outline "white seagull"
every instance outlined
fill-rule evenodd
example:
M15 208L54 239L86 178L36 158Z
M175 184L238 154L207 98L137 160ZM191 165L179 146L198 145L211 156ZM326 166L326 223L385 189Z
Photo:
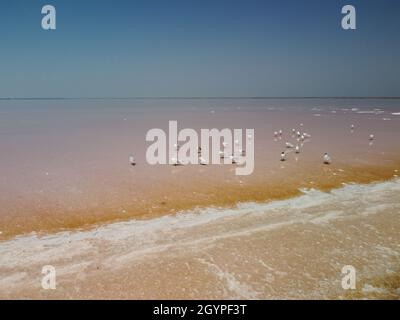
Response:
M174 166L179 166L183 164L176 158L171 158L171 164Z
M133 155L132 155L130 156L129 157L129 163L133 166L137 165L136 164L136 163L135 159Z
M207 164L206 160L202 157L199 157L199 164L202 165L207 165Z
M326 153L325 152L323 159L324 164L331 164L331 160L330 156Z
M286 148L294 148L294 145L288 142L286 142Z
M286 156L285 152L282 152L281 155L281 161L285 161L286 160Z
M297 145L296 144L295 151L297 154L300 153L300 147Z
M371 140L375 140L373 139L375 138L373 134L371 134L370 133L369 140L373 141Z

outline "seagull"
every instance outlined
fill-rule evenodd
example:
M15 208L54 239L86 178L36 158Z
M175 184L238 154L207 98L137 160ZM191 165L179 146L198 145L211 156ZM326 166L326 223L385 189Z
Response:
M129 163L133 166L137 165L136 164L136 163L135 159L133 155L132 154L129 158Z
M307 133L303 133L303 136L306 138L311 138L311 135Z
M295 151L297 154L300 153L300 147L297 145L296 144Z
M300 137L301 135L301 134L298 130L297 132L297 136Z
M294 148L294 145L288 142L286 142L286 147L289 148Z
M296 131L293 127L292 132L293 133L297 132Z
M331 164L331 160L330 156L326 153L325 152L323 159L324 164Z
M171 164L174 166L179 166L183 164L176 158L171 158Z
M280 130L278 132L280 136L284 133L282 132L284 131Z
M275 138L276 137L278 137L278 132L276 130L274 133Z
M236 164L237 162L236 157L233 155L232 155L229 157L232 163L232 164Z
M351 126L351 130L354 130L355 127L353 123Z
M199 164L202 165L207 165L207 164L206 160L202 157L199 157Z
M225 154L223 151L220 151L219 154L221 159L224 159L226 155Z
M374 135L372 134L370 134L369 139L369 140L373 141L371 140L374 140Z
M286 156L285 152L282 152L281 155L281 161L286 161Z
M198 155L200 155L202 151L202 148L200 147L198 147Z

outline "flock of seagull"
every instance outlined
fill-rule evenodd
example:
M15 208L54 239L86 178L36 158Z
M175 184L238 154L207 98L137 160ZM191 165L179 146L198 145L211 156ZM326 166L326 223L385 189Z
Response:
M292 143L288 142L285 143L286 148L293 150L297 154L299 154L302 146L306 142L311 138L311 135L305 132L301 133L302 132L293 128L292 130L292 137L297 137L297 141L301 144L293 145ZM220 151L220 158L222 159L229 158L232 164L239 164L239 156L245 156L245 150L240 149L234 154L229 154L224 151ZM202 147L198 147L198 157L200 165L208 165L207 161L201 156ZM328 153L324 153L322 160L324 164L329 165L332 163L332 159ZM179 166L184 164L177 157L172 157L170 163L174 166ZM283 133L282 129L274 132L275 139L281 139ZM129 155L129 161L130 165L134 166L136 165L136 161L133 155ZM287 152L283 151L281 154L280 159L282 162L287 160ZM174 149L177 154L180 147L178 144L174 144ZM374 134L370 134L369 139L372 142L375 138ZM228 146L228 143L224 142L222 144L225 150ZM350 126L352 133L355 128L354 123ZM235 146L239 146L239 140L235 140ZM252 140L252 135L248 135L247 139ZM301 123L299 127L303 127L303 123Z
M304 132L302 133L294 128L290 131L292 131L292 137L296 137L297 135L297 140L300 144L300 147L298 143L295 147L292 143L288 142L285 143L286 148L289 149L294 150L296 154L300 154L300 149L306 141L311 138L310 134ZM332 159L328 153L324 153L322 160L324 164L329 165L332 163ZM280 140L284 132L281 130L278 131L275 131L274 134L275 139L279 138ZM286 161L287 159L287 152L283 151L281 154L280 159L282 161ZM369 139L372 142L375 138L374 134L370 134ZM355 128L355 127L354 123L349 127L351 128L351 132L353 132ZM301 123L299 127L303 127L303 123Z
M297 137L297 141L301 145L297 144L296 146L289 142L286 142L285 145L287 149L294 150L295 153L298 154L300 153L300 150L304 143L308 141L311 137L311 135L305 132L301 133L300 131L293 128L291 131L292 133L292 138ZM324 164L330 164L331 162L331 158L326 152L323 157L323 160ZM278 131L275 131L274 134L275 139L279 138L280 140L284 132L281 130ZM281 154L280 159L282 161L286 161L287 159L287 152L283 151ZM301 123L299 127L303 127L303 123Z
M226 151L221 151L219 153L220 159L224 159L228 158L232 164L239 164L240 162L240 156L245 156L245 151L244 149L240 149L236 150L231 154L227 152ZM208 165L208 163L201 155L202 151L201 147L198 147L198 164L203 165ZM178 159L177 155L174 157L172 157L170 163L174 166L179 166L184 164ZM180 147L178 144L174 144L174 151L177 153ZM224 149L225 150L227 149L229 143L223 142L222 145ZM240 143L239 140L235 140L235 147L239 147ZM252 141L252 135L248 135L248 139Z
M286 148L289 149L294 150L296 154L300 154L300 148L303 146L304 142L308 141L311 137L311 135L305 132L301 133L300 131L293 128L291 131L292 133L292 137L297 137L297 141L301 144L297 144L296 146L289 142L285 143ZM284 132L281 130L278 131L275 131L274 134L275 139L279 138L280 140ZM331 160L330 156L326 153L324 155L324 159L323 159L325 164L330 164ZM283 151L281 154L280 159L282 161L286 161L287 159L287 152ZM299 127L303 127L303 123L301 123Z
M222 151L219 152L220 159L224 159L228 158L232 164L240 164L240 157L246 155L245 149L235 149L234 153L229 153L225 151ZM184 165L178 158L177 154L181 146L175 143L173 147L176 155L170 159L170 164L173 166L179 166ZM198 164L203 165L208 165L208 163L201 155L202 150L201 147L198 147ZM130 165L135 166L136 164L136 160L134 156L130 154L129 159ZM240 141L235 139L235 146L238 147L240 146ZM227 142L223 142L222 145L225 150L228 146ZM252 140L253 136L249 134L248 137L247 135L248 140Z

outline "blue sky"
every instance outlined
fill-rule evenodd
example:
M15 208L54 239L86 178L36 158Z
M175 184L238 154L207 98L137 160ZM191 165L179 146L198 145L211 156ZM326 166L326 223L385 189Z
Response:
M126 0L103 1L53 0L42 1L28 0L2 0L0 4L0 97L75 97L196 96L200 97L249 96L400 96L400 0L353 0L347 1L325 0L263 0ZM340 28L341 9L344 4L353 4L357 10L357 31L345 31ZM45 31L41 29L41 7L46 4L53 4L57 10L57 31Z

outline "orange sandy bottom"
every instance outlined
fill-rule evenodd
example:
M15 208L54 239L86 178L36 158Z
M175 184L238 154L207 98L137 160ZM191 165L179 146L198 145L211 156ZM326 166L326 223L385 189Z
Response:
M1 258L0 263L0 298L55 299L129 298L140 299L331 299L376 298L399 299L400 295L399 269L400 265L400 225L399 212L400 180L364 185L349 185L326 193L312 189L299 197L266 203L245 203L230 209L204 209L147 220L114 223L89 231L59 233L42 237L31 236L21 237L0 243ZM45 265L54 265L57 273L57 290L43 290L41 286L41 268ZM341 287L342 267L351 264L356 270L356 290L346 291Z
M377 165L352 166L339 164L327 166L313 162L308 164L284 163L273 173L267 170L262 173L242 177L233 175L234 166L228 166L224 168L217 166L204 168L200 166L176 167L168 167L164 170L173 170L175 176L169 181L161 176L156 183L146 182L137 190L132 191L128 185L132 181L122 182L123 186L117 196L109 198L106 194L103 200L97 200L96 205L92 205L93 199L83 198L83 202L87 199L87 204L79 202L69 209L63 204L58 205L50 199L46 202L30 209L22 208L18 215L0 215L1 234L0 239L6 240L14 236L33 232L43 234L72 229L87 230L103 224L134 219L149 219L202 207L231 207L238 203L251 201L262 202L289 198L301 194L300 189L314 188L325 192L348 183L367 183L387 180L397 176L400 165L400 161L393 161L385 166ZM207 175L203 174L207 169Z

